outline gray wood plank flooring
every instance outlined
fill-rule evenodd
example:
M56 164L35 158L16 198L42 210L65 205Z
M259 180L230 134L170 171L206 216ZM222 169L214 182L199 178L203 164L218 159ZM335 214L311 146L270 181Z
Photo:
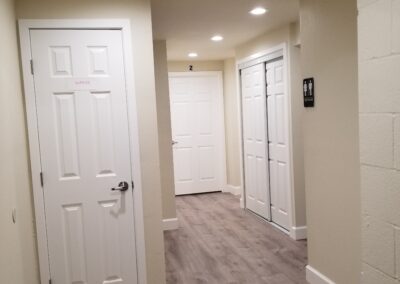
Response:
M166 254L167 284L190 284L194 283L223 284L256 284L260 283L275 284L305 284L305 267L307 263L307 246L306 241L294 241L282 232L251 213L240 208L238 198L230 194L222 193L213 193L197 195L181 196L176 198L177 208L177 214L180 226L178 230L164 232Z

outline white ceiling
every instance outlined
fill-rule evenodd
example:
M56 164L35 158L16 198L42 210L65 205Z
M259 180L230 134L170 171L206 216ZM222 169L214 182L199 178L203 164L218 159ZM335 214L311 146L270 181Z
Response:
M152 4L153 30L154 38L167 40L168 60L187 60L188 52L196 52L200 55L196 60L213 60L229 58L234 56L234 47L268 31L290 22L294 22L298 19L299 9L298 0L151 0ZM256 6L263 6L270 11L262 16L252 16L248 12ZM213 42L209 39L215 34L220 34L225 37L223 42Z

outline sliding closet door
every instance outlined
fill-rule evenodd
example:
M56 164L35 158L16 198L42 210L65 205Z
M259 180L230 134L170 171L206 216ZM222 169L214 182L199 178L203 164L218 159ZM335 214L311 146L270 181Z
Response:
M266 219L270 219L269 175L268 164L267 120L266 101L266 87L265 64L262 63L248 68L242 69L241 74L242 98L243 133L245 178L246 208Z
M288 230L289 228L289 216L288 212L289 202L290 175L289 162L290 153L289 152L289 131L287 94L285 92L284 67L283 58L274 61L266 63L267 85L267 103L268 109L267 113L268 121L268 138L269 158L270 180L271 204L271 217L273 222Z

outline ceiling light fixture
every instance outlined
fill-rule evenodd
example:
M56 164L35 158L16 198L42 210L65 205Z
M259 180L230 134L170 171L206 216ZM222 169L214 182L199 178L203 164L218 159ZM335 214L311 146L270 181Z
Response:
M248 13L251 13L253 15L262 15L266 13L267 11L268 10L262 7L257 7L255 8Z
M219 42L217 41L222 41L224 38L220 35L216 35L212 37L211 40L214 41Z
M192 52L188 54L188 57L193 58L198 57L198 54L194 52Z

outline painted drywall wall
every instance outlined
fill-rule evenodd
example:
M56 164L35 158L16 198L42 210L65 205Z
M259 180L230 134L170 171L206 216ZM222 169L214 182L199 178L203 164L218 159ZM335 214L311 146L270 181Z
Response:
M239 127L237 92L236 63L235 58L234 58L224 60L224 97L225 119L227 166L227 182L229 186L237 187L241 186L240 158Z
M2 0L0 4L0 37L3 41L0 47L0 143L0 178L1 182L0 199L0 272L2 283L23 284L27 283L38 284L39 280L38 261L34 225L32 197L32 190L28 162L27 137L21 83L18 54L15 8L13 0ZM12 209L16 209L16 224L12 220Z
M217 61L200 61L194 60L192 61L169 61L168 64L168 71L171 72L188 72L189 70L189 66L192 65L193 67L193 71L223 71L224 69L224 61L221 60Z
M274 30L252 40L239 46L235 49L236 55L236 60L238 61L258 53L263 52L283 43L286 43L288 50L289 78L289 84L288 84L291 101L291 115L293 155L293 194L292 198L294 206L293 218L294 222L293 226L298 227L306 226L305 194L303 156L303 134L302 130L303 126L303 122L302 118L304 110L302 100L302 89L300 66L300 48L294 46L298 44L298 34L299 32L298 23L293 23Z
M133 64L136 77L131 78L135 83L138 111L140 154L143 192L146 257L148 283L160 284L165 282L165 271L164 248L162 229L162 216L160 170L157 124L156 103L154 72L153 49L150 2L149 0L120 0L116 1L100 0L89 0L85 1L73 0L66 1L60 0L16 0L16 12L19 19L28 19L101 18L121 18L130 19L132 30Z
M362 249L363 272L362 283L366 284L385 283L400 283L400 216L399 212L400 196L400 84L399 76L400 72L400 0L383 0L373 1L359 0L358 35L359 65L360 145L362 213L363 222L362 229L363 244Z
M302 73L304 78L314 77L316 94L315 108L307 109L304 115L304 152L308 237L308 251L309 265L338 284L360 283L361 244L359 147L358 122L357 49L357 13L356 0L300 0L301 58Z
M288 46L290 66L290 77L291 109L292 138L293 152L293 169L294 189L294 193L293 197L294 201L295 222L295 226L300 227L306 225L306 208L305 185L304 160L303 129L303 118L304 114L303 101L301 67L301 59L300 24L298 22L290 25L290 37Z
M175 190L172 145L172 140L171 119L169 95L169 83L168 76L167 55L166 40L157 40L153 42L154 50L155 81L156 85L157 118L158 124L159 147L160 157L161 184L162 196L163 219L169 219L176 218Z

